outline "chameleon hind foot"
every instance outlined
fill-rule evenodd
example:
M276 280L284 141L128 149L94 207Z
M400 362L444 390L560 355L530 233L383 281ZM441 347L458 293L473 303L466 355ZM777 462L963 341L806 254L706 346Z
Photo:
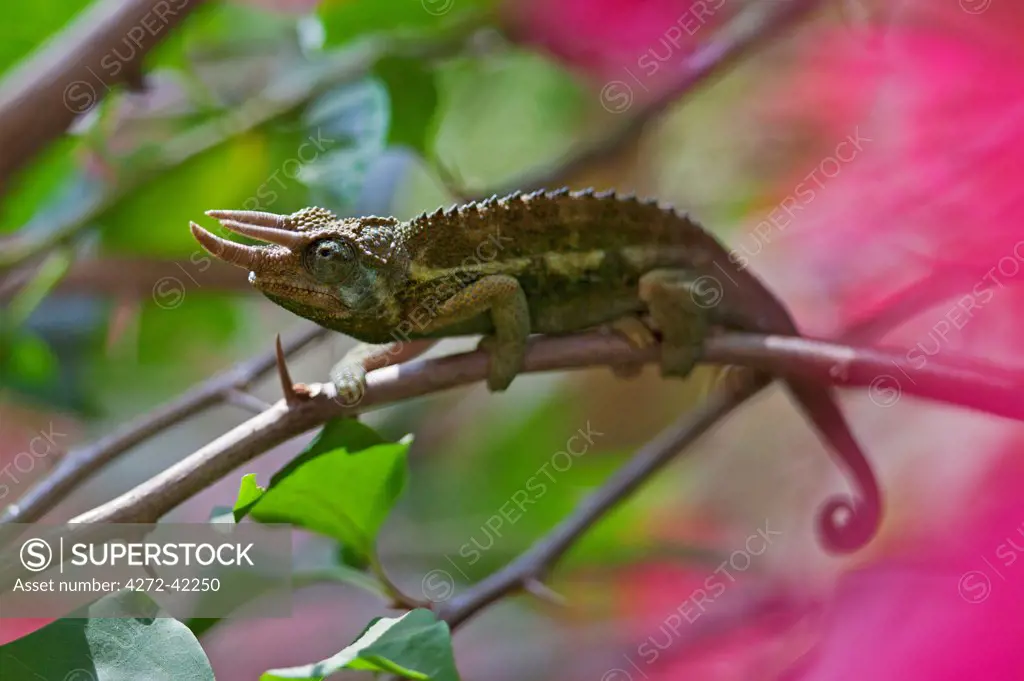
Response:
M624 337L631 346L637 349L644 349L658 345L659 341L653 330L639 317L630 315L616 320L607 326L611 331ZM615 376L625 379L634 378L642 372L644 365L641 361L623 364L615 365L610 368Z
M661 372L663 376L686 377L692 372L703 352L703 344L710 328L708 311L698 305L692 291L693 274L685 270L662 269L649 271L641 277L639 284L639 296L645 304L662 336Z

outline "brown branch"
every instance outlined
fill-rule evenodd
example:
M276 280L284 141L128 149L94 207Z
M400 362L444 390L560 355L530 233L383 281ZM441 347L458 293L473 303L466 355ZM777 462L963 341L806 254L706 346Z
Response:
M483 608L504 596L523 589L532 582L541 581L564 554L591 526L649 479L732 410L761 390L768 383L746 380L743 385L731 386L714 393L707 403L685 415L642 448L596 491L587 498L551 532L512 562L446 603L439 610L439 617L455 628Z
M33 56L0 85L0 150L0 197L4 194L13 175L51 142L65 132L77 116L90 109L115 86L121 83L138 86L141 81L141 64L146 54L168 35L203 0L100 0L86 10L64 31L52 39L47 48Z
M54 293L85 293L123 298L130 297L141 299L176 295L176 291L186 295L192 291L223 291L250 293L255 291L244 277L239 277L236 267L211 259L195 263L186 259L178 260L143 258L103 257L75 261L54 289ZM35 273L35 268L27 267L12 272L0 281L0 303L9 300Z
M0 515L0 525L35 522L73 490L123 453L163 431L208 408L221 403L238 403L239 393L272 369L276 363L275 352L268 352L233 367L211 378L171 401L86 447L70 451L50 473ZM298 351L326 334L327 330L320 327L313 327L288 342L285 351L290 354ZM252 395L246 401L248 408L254 407Z
M254 457L335 417L355 415L369 409L484 380L489 363L485 352L475 351L454 356L414 361L373 371L368 376L368 387L361 403L347 408L324 393L289 408L282 399L263 413L243 423L162 472L116 498L74 518L72 523L151 523ZM1024 407L1017 398L1024 387L1024 372L1011 372L980 364L955 363L935 357L922 366L913 366L902 351L856 348L795 337L726 333L707 339L705 357L710 363L749 366L774 375L787 375L844 386L865 386L878 390L876 405L888 407L905 394L1024 420ZM634 349L623 337L594 331L573 336L531 338L524 367L527 372L655 362L659 348ZM724 408L724 402L740 399L742 392L725 394L662 436L624 470L641 477L632 482L621 472L615 489L631 490L641 483L647 467L660 465L670 442L687 442L712 424L712 414ZM8 586L18 559L6 553L0 559L0 592ZM578 520L567 520L558 536L576 535L581 527ZM563 539L551 544L544 555L559 556ZM584 507L583 512L592 518L610 498L599 504ZM462 618L469 616L469 606L464 599L455 614ZM93 445L94 455L109 461L106 449ZM688 435L683 427L688 423L696 431Z
M152 522L232 470L265 451L335 417L358 414L366 410L480 381L487 375L487 354L478 351L391 366L369 373L367 391L359 405L347 407L322 394L306 400L290 409L281 401L123 495L75 518L75 522ZM913 367L902 351L856 348L794 337L725 333L707 340L705 356L710 363L750 366L775 375L788 375L849 387L859 386L878 391L879 405L887 406L904 395L913 395L1024 421L1024 407L1017 398L1024 385L1024 372L1010 372L980 365L954 364L936 357L922 367ZM526 372L534 372L651 362L657 359L658 347L637 350L619 336L596 332L562 337L531 338L525 364Z

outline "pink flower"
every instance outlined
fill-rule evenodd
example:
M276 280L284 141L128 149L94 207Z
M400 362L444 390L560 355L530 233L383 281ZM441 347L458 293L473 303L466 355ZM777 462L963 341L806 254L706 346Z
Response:
M845 319L857 319L877 314L892 295L920 280L963 282L964 306L978 308L992 296L972 294L972 288L1003 289L1024 281L1024 52L1024 7L1008 3L979 14L936 10L933 3L908 4L893 25L869 29L855 39L841 33L817 41L784 97L805 124L817 129L828 142L806 161L820 172L807 181L804 170L783 182L778 193L785 195L802 180L813 193L813 200L796 202L794 228L786 232L801 261L810 262L815 285L827 287L823 297L841 299ZM865 140L859 153L840 153L840 141L852 134Z
M506 10L524 41L542 47L596 80L612 83L623 83L642 97L656 92L678 72L677 68L701 41L706 40L729 14L725 0L556 0L529 0L521 3L506 3Z

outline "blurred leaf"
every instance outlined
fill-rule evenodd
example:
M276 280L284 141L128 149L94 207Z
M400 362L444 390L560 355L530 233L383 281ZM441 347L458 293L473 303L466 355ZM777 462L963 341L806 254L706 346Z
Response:
M237 137L189 159L146 183L96 219L104 226L102 244L109 251L162 256L185 256L199 250L188 229L188 220L200 218L205 210L215 207L237 206L254 193L256 187L266 180L270 172L270 162L265 131L255 131Z
M197 639L183 624L171 618L158 616L158 606L143 593L123 591L102 598L74 616L58 620L31 634L0 647L0 677L5 681L37 681L41 679L107 681L124 681L128 679L174 679L178 681L214 681L213 671ZM138 611L140 602L152 607L154 617L110 617L127 610Z
M33 2L22 2L10 3L4 7L4 22L0 32L0 76L4 75L13 66L26 57L45 41L70 22L77 13L90 4L90 0L38 0Z
M518 404L485 409L460 426L458 437L436 444L445 452L415 459L426 466L439 459L445 475L424 474L410 491L411 515L427 526L437 523L449 528L443 548L432 548L470 581L481 578L520 553L567 516L632 456L632 452L608 451L602 425L579 410L580 401L562 385L550 390L524 390ZM644 493L625 500L585 534L566 559L575 565L620 561L648 553L655 542L649 530L651 514L663 509L667 501L678 498L678 479L668 477L648 485Z
M208 522L213 523L225 523L232 524L236 522L233 509L231 507L221 506L214 506L211 510Z
M334 582L352 585L366 592L384 599L389 598L379 580L362 570L345 565L336 565L332 567L294 573L292 580L293 586L297 588L308 585Z
M30 281L21 288L9 304L6 319L13 327L21 326L28 318L46 296L66 274L73 260L72 251L63 247L48 254Z
M261 73L266 74L300 57L296 17L267 11L244 3L206 3L190 14L183 23L147 56L146 64L148 68L170 68L199 75L210 90L221 100L235 98L224 95L237 94L230 81L225 82L219 75L234 72L238 86L249 77ZM268 60L252 59L261 56L272 58Z
M176 360L190 360L214 347L223 346L230 341L239 325L241 317L240 312L232 296L225 294L204 293L200 290L194 293L189 289L190 283L183 274L184 281L176 282L183 287L179 305L174 307L162 306L158 302L145 305L139 317L138 348L139 364L164 365L174 365Z
M76 166L76 157L75 152L80 142L76 138L64 135L52 143L13 178L8 196L0 204L0 233L14 231L29 221L33 216L58 189L70 180Z
M269 670L260 677L260 681L277 681L285 679L303 679L319 681L342 669L362 670L395 674L408 679L439 681L457 681L459 676L455 666L449 629L446 623L437 620L430 610L418 609L396 618L378 618L351 644L335 655L317 663L294 668Z
M352 419L336 419L327 423L306 450L273 476L266 490L256 498L244 503L241 496L235 505L236 518L250 516L260 522L286 522L335 538L365 559L372 555L376 534L405 485L408 442L388 443L366 426ZM256 487L244 484L241 492L249 499Z
M386 85L390 106L390 121L387 138L388 145L406 145L425 158L431 157L438 101L437 83L434 72L419 59L389 57L379 61L372 72Z
M340 213L349 212L362 191L367 171L386 146L389 122L388 96L381 82L371 77L359 81L334 88L315 100L307 109L304 116L305 124L315 137L330 139L332 147L302 168L301 178L310 187L311 203L323 206Z
M345 44L357 38L380 33L430 33L440 31L464 19L467 15L486 10L496 4L494 0L324 0L317 10L325 30L325 46L331 47Z
M216 207L274 208L280 212L289 212L307 204L309 193L300 176L301 167L300 148L314 143L297 119L287 117L229 139L170 168L147 178L145 182L98 216L95 221L103 227L102 244L109 251L169 257L203 253L188 229L188 220L201 219L204 211ZM149 174L146 163L137 168L129 168L124 172Z
M213 46L233 41L253 48L270 49L276 44L282 41L294 42L296 38L296 18L239 3L219 3L206 6L197 16L188 18L188 23L179 28L187 41L196 45Z
M340 565L346 566L358 570L363 570L370 566L369 558L346 544L339 544L336 553L336 557Z
M353 586L365 592L383 599L388 598L379 581L364 572L345 566L330 566L325 568L295 571L292 575L291 584L293 591L308 586L333 583ZM271 577L262 584L254 580L252 571L238 574L246 580L247 597L252 601L266 594L280 591L280 580ZM186 620L185 624L196 637L201 637L208 631L226 620L231 623L231 618L194 617ZM200 594L196 610L209 610L204 605L204 598L210 598L211 605L216 600L205 594ZM231 509L227 509L226 517L220 520L211 518L211 522L235 522L231 515ZM222 574L222 582L231 577L231 570L225 570Z
M0 385L7 387L37 387L44 386L52 382L56 376L58 363L56 357L44 340L37 336L23 331L17 332L12 328L5 328L0 334Z
M463 58L446 62L439 70L439 81L442 100L436 152L444 165L468 180L474 187L499 184L546 160L553 161L564 154L579 136L582 116L588 109L587 92L568 72L548 59L527 51L507 51L481 58Z

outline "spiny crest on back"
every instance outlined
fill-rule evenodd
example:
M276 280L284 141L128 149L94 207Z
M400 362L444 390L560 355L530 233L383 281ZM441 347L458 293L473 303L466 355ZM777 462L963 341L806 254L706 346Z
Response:
M492 196L485 199L423 213L403 225L409 235L449 234L461 231L476 231L489 224L513 227L522 224L530 224L535 228L575 222L599 223L627 230L631 228L657 230L659 225L664 229L700 228L687 214L678 212L669 205L660 203L657 199L640 200L632 193L619 196L612 190L598 192L591 188L575 191L564 187L553 190L538 190L530 193L514 192L504 197Z

